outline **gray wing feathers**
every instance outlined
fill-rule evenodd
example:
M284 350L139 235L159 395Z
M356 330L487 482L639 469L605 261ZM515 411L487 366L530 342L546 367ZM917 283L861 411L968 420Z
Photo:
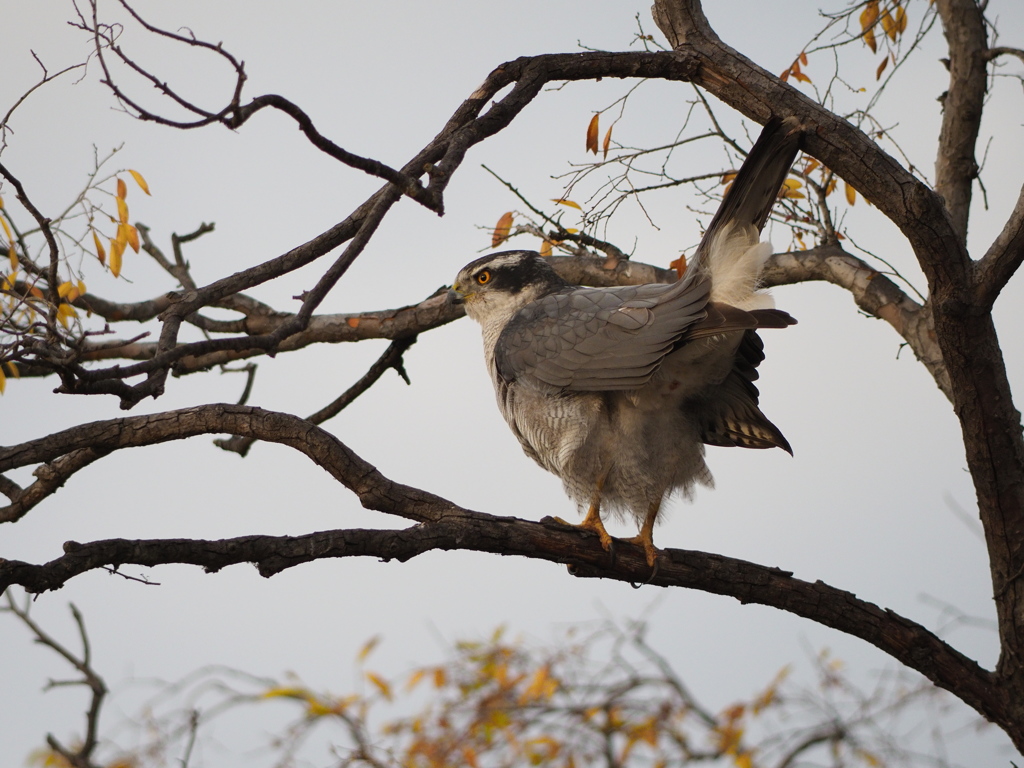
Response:
M495 347L495 366L500 377L506 381L519 380L542 386L579 391L625 390L640 387L648 381L664 357L691 325L703 319L710 286L702 276L693 276L675 283L608 288L580 288L544 297L520 310L502 331Z

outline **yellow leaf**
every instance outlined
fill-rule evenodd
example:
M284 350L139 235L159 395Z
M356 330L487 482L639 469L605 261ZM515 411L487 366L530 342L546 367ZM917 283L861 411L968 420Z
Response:
M876 70L876 81L880 79L889 61L888 57L882 59L880 64Z
M897 33L902 33L906 30L907 22L907 17L904 8L897 3L895 7L895 24Z
M4 207L4 205L2 196L0 196L0 209L1 211Z
M125 243L118 239L113 239L110 244L109 263L108 265L115 278L120 275L122 264L122 256L125 247Z
M124 224L127 244L131 246L134 252L138 253L140 249L140 242L137 229L133 226L128 224Z
M384 697L386 699L390 701L392 697L390 686L382 677L372 672L367 672L366 675L367 679L377 688Z
M94 230L92 231L97 257L101 264L104 264L106 259L106 252L97 232Z
M887 36L894 42L896 41L898 34L897 23L886 7L881 14L881 25Z
M68 281L58 285L58 295L61 299L65 299L69 303L73 302L80 294L80 293L76 285L69 281Z
M552 243L548 240L545 239L542 244L540 250L540 256L543 258L550 258L552 255Z
M798 199L803 199L807 196L798 190L803 186L799 180L792 178L787 178L784 181L779 193L779 198Z
M6 385L6 377L3 371L3 367L0 367L0 396L4 393Z
M18 260L14 237L5 217L0 215L0 225L2 225L8 244L8 255L10 262L12 271L18 269Z
M58 306L57 313L57 318L65 328L69 328L70 318L77 317L77 312L70 304L62 303Z
M83 295L87 292L85 282L79 279L76 286L78 290L79 295Z
M368 640L361 648L357 655L357 661L362 663L375 648L379 643L381 639L381 635L375 635Z
M116 200L118 211L118 217L120 222L126 224L128 220L128 207L125 199L121 197L117 197Z
M426 670L421 668L414 671L405 686L406 691L411 691L419 684L426 674Z
M580 231L576 228L567 228L565 231L570 234L576 234Z
M132 176L135 181L145 194L149 195L151 194L148 185L146 181L140 173L134 170L129 169L128 173L129 172Z
M752 754L749 752L744 752L737 755L734 759L734 765L738 768L752 768Z
M877 768L882 765L881 760L873 754L862 749L857 749L855 754L870 766L873 768Z
M306 711L307 717L316 718L332 714L334 713L334 709L321 701L311 697L307 699L307 709Z
M4 364L7 368L10 373L14 378L19 379L20 377L20 371L16 364L12 361L6 361Z
M443 667L438 667L433 670L433 681L435 688L440 688L444 686L446 682L446 673Z
M865 32L869 31L877 22L879 14L879 9L878 0L870 0L866 5L859 18L862 29Z
M849 205L854 205L856 200L856 190L848 182L844 182L844 188L846 199Z
M513 212L506 212L499 218L492 235L492 249L503 243L508 238L513 220Z
M556 199L552 199L552 202L574 208L582 211L582 207L577 203L571 200L560 198Z
M874 54L877 50L877 45L875 35L873 29L868 29L863 36L865 42Z
M603 159L606 159L609 150L612 131L613 126L609 126L602 143Z
M586 136L586 151L590 151L596 155L598 151L599 112L593 116L588 125Z
M116 196L123 199L127 197L127 187L124 181L119 177L118 177L116 181L116 187L117 191Z
M276 698L280 697L291 698L307 701L311 695L304 689L293 687L276 687L268 690L262 694L261 698Z

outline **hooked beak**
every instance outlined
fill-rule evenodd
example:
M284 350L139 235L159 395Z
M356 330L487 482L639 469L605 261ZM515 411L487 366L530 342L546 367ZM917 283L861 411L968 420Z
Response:
M458 284L454 285L448 290L446 300L449 305L461 305L465 304L465 296L459 289Z

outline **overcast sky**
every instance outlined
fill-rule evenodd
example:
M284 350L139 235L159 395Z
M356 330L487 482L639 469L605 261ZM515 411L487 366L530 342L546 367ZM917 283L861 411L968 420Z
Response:
M92 572L35 601L33 615L62 638L74 638L66 604L78 604L89 624L96 667L116 690L136 678L174 679L204 664L223 663L264 675L293 670L318 687L342 692L353 686L352 657L369 636L384 636L375 664L389 674L441 659L444 641L487 634L502 623L514 634L548 640L571 622L650 615L651 639L713 710L755 693L789 662L808 677L806 654L828 646L864 681L891 662L867 644L773 610L700 593L575 579L553 564L469 553L431 553L404 564L348 560L317 562L264 580L248 565L209 575L182 565L145 572L158 588ZM801 321L792 329L764 332L767 355L759 384L764 412L784 431L796 453L708 449L717 490L699 490L694 503L674 502L655 539L661 546L700 549L782 568L845 589L937 630L946 621L934 601L991 621L991 585L956 420L947 401L887 324L859 315L850 297L831 285L802 285L775 290L776 303ZM375 2L297 0L287 6L262 0L149 2L136 4L154 22L221 42L247 64L249 96L280 92L306 109L322 132L347 149L398 167L422 147L495 65L524 54L629 48L639 20L654 35L647 2ZM113 107L94 65L79 83L68 77L38 92L16 112L4 161L44 212L62 210L84 184L94 153L124 146L111 168L138 168L150 183L152 198L130 191L132 218L146 223L159 243L213 220L217 230L187 247L200 285L281 253L341 220L380 184L317 153L286 118L267 112L234 133L220 127L185 133L137 123ZM40 562L59 556L62 542L100 539L295 534L332 528L397 526L401 521L362 510L354 496L305 459L281 446L257 444L244 460L200 438L112 455L76 475L61 493L0 534L0 557ZM495 408L475 325L463 320L424 336L405 357L411 388L391 374L326 427L391 479L438 493L467 508L531 519L574 513L558 482L525 457ZM568 164L583 162L586 122L630 89L628 83L607 80L545 91L508 130L472 151L448 190L443 219L403 200L321 311L346 312L402 306L426 298L489 245L488 226L521 204L479 166L484 163L540 203L561 196ZM70 674L52 653L33 645L25 628L0 615L0 763L15 765L50 732L67 739L80 728L84 696L65 689L41 693L45 680ZM261 361L250 404L305 416L355 382L387 344L367 343L311 349ZM39 79L33 50L51 71L85 58L88 40L68 26L70 3L54 0L4 8L0 112ZM771 71L783 72L822 23L812 2L715 1L706 12L722 38ZM987 212L979 198L971 225L971 248L983 253L1017 197L1023 160L1021 84L1002 79L993 91L985 121ZM880 109L911 160L930 176L945 75L938 29ZM623 207L606 236L642 260L663 266L699 239L701 219L686 208L693 200L677 189ZM53 381L10 382L0 405L0 443L12 444L78 423L123 415L114 399L52 396ZM614 136L625 144L645 146L674 139L693 92L686 84L648 83L636 91ZM231 81L214 57L156 45L130 30L125 38L145 64L180 82L207 105L219 104ZM846 219L857 244L884 257L921 288L924 283L900 234L861 202ZM238 399L243 379L214 373L171 380L165 396L137 407L139 413ZM86 266L89 290L117 298L149 298L177 287L153 263L129 253L121 281ZM1024 290L1018 277L995 308L1012 384L1024 383ZM944 637L989 668L998 653L994 630L958 625ZM1024 8L1013 0L991 0L1007 45L1023 46ZM254 293L284 311L316 277L308 271ZM992 731L960 739L960 757L1014 758ZM852 89L872 86L878 58L855 48ZM695 173L722 169L731 161L717 148L685 155ZM829 77L831 56L822 53L805 68L818 85ZM104 718L113 725L132 699L126 695ZM736 128L739 119L719 104L723 119Z

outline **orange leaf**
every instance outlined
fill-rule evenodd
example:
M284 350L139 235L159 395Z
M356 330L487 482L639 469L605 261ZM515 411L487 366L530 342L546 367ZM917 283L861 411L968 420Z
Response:
M121 223L127 223L128 219L128 207L124 197L117 197L116 200L118 211L118 218Z
M570 207L575 208L582 211L582 207L577 203L571 200L558 198L560 199L552 199L552 202Z
M602 148L603 154L603 159L606 159L609 150L612 131L613 126L610 126L607 131L603 140Z
M122 179L118 177L116 181L116 186L117 192L116 196L120 198L126 198L127 194L127 187L125 183Z
M96 231L92 232L96 249L97 256L101 264L105 263L106 257L106 251Z
M882 60L880 64L876 70L876 80L880 80L881 77L888 63L889 59L887 57Z
M853 186L848 183L849 182L844 182L845 194L847 202L851 206L855 204L856 196L856 191Z
M684 254L681 254L678 258L669 263L669 268L676 270L677 278L681 279L686 271L687 265L687 260Z
M801 63L806 66L808 63L808 58L806 52L802 51L798 58Z
M541 246L540 251L540 256L543 258L550 258L552 254L552 243L548 240L544 240Z
M596 155L598 151L599 112L592 117L588 126L586 134L586 151L590 151Z
M796 69L793 73L793 75L798 81L802 82L811 83L811 79L800 71Z
M513 219L513 212L506 212L499 218L492 235L492 243L491 247L495 248L503 242L508 239Z
M140 173L134 170L129 169L128 173L129 172L132 176L135 181L147 196L151 194L148 185L146 181Z

